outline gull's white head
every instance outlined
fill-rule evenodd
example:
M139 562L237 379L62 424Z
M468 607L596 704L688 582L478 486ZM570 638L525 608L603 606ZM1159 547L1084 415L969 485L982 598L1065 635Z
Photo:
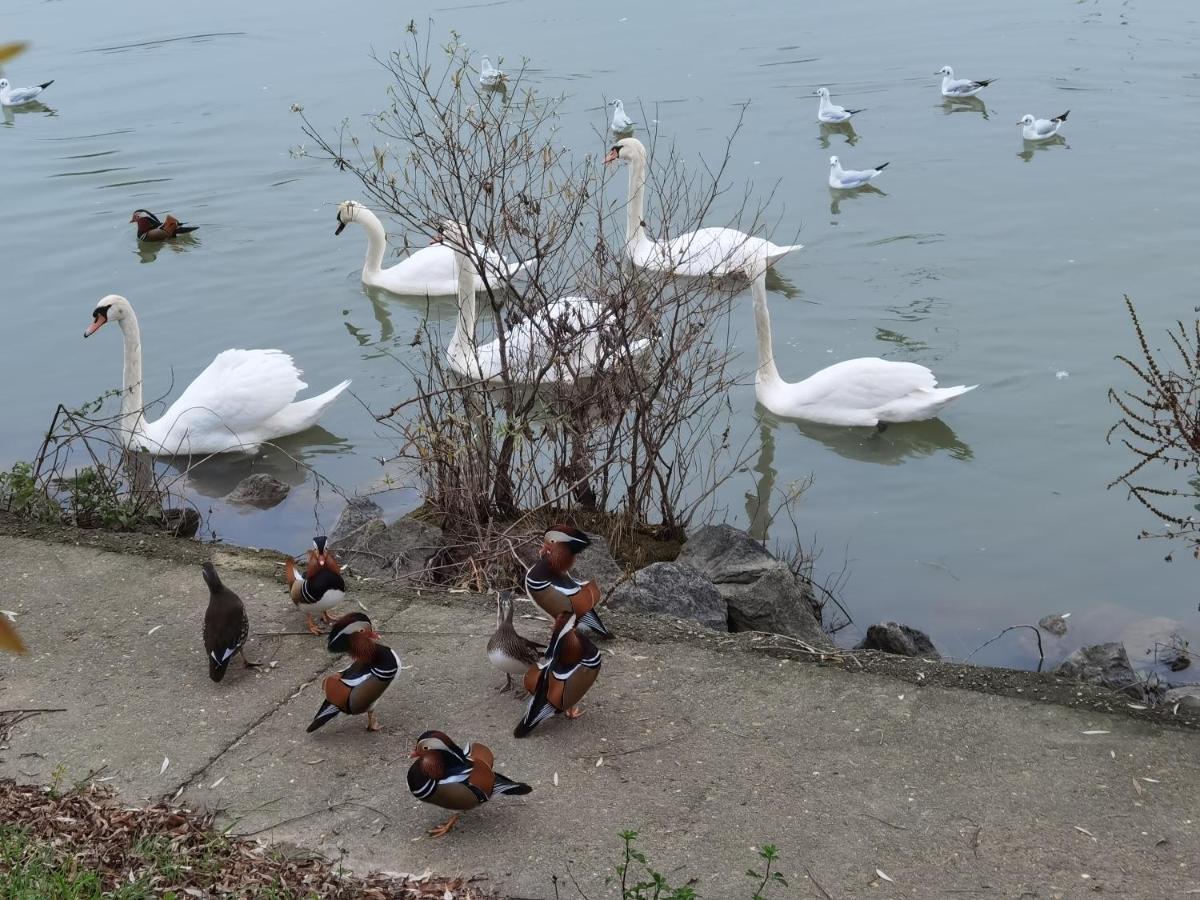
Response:
M10 88L10 82L5 78L0 78L0 91L4 91Z
M943 66L937 74L939 74L949 78L953 78L954 74L952 68L949 66Z
M489 56L485 55L481 57L481 71L486 72L493 71L494 69Z
M636 159L644 160L646 156L646 151L644 146L638 139L630 137L616 141L604 159L605 164L620 160L628 163Z
M830 96L830 93L827 87L821 87L815 91L814 94L828 100Z
M623 109L623 102L619 99L614 99L609 102L609 106L615 107L613 108L617 109Z
M92 323L84 332L85 338L93 334L109 321L120 321L132 315L132 307L128 300L120 295L110 294L102 298L96 303L92 315Z
M839 167L840 164L838 156L834 155L830 157L830 166L833 168Z
M1023 126L1032 126L1035 122L1034 116L1030 114L1026 114L1017 124Z

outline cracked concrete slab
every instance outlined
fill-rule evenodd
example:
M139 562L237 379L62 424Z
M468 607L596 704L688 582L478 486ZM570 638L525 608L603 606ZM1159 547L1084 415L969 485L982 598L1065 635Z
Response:
M1142 897L1174 896L1200 888L1200 746L1194 733L1124 716L825 667L720 646L712 640L671 639L626 619L620 639L604 645L604 667L579 721L552 720L524 741L510 735L523 705L496 690L502 680L483 655L495 619L490 601L476 596L361 595L405 666L379 705L383 733L368 734L359 719L342 719L309 736L303 731L319 703L318 674L332 667L320 641L302 636L279 637L268 654L279 666L263 674L235 672L220 686L207 681L199 635L205 594L194 564L15 539L26 589L18 601L19 623L34 649L32 657L0 660L4 709L30 704L70 708L17 724L0 766L2 774L45 779L60 760L79 778L103 758L121 791L139 797L173 791L186 780L185 800L214 809L240 833L310 846L352 865L391 870L486 874L517 897L551 899L551 876L560 876L560 897L573 897L572 876L593 899L611 895L603 885L619 855L618 830L635 828L650 859L675 883L694 877L702 898L749 897L755 846L778 844L793 897L1081 897L1099 891ZM416 802L407 792L408 753L418 732L431 727L491 745L500 771L534 786L527 798L501 798L465 815L457 831L438 841L424 834L443 812ZM255 630L299 630L299 623L261 561L229 555L226 580L246 598ZM535 635L543 626L518 618L518 628ZM157 775L163 753L174 760L166 775ZM123 586L101 598L96 584Z

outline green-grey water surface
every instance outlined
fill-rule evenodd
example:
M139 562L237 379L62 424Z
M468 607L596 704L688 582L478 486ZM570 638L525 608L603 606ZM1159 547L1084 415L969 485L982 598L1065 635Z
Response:
M815 475L800 511L800 533L825 548L818 572L849 568L845 597L859 625L893 617L929 629L944 652L963 657L1003 626L1071 610L1072 633L1049 652L1126 634L1139 655L1148 618L1196 623L1196 562L1163 563L1168 546L1134 540L1152 518L1105 485L1129 460L1103 438L1116 413L1105 391L1129 380L1112 356L1136 349L1120 295L1133 295L1152 335L1194 312L1199 176L1192 159L1200 142L1198 24L1192 4L1023 0L1002 4L763 3L501 2L474 5L229 3L135 5L8 0L1 39L33 42L5 73L17 85L56 79L38 108L6 114L0 135L6 407L2 461L31 456L57 402L79 404L120 383L120 338L115 329L81 340L95 299L112 291L130 297L142 321L148 397L179 390L222 348L277 346L293 354L314 391L350 376L355 393L377 410L405 397L411 381L392 356L406 356L426 305L366 293L358 279L366 238L357 227L333 238L335 203L361 196L352 177L303 155L295 102L323 129L348 116L359 130L386 99L387 76L370 57L401 45L405 23L431 17L438 39L456 28L468 43L514 67L527 56L538 89L566 95L564 137L577 153L602 152L603 98L620 96L635 119L650 118L691 157L717 154L744 101L751 100L730 176L776 192L777 239L807 244L777 269L796 290L770 295L782 376L795 381L836 360L873 354L928 364L944 384L981 384L935 422L874 434L780 423L756 407L750 381L733 389L740 426L762 450L721 498L732 521L747 526L768 486ZM290 499L272 512L239 513L219 500L252 466L251 460L220 460L190 481L220 538L296 550L335 518L341 501L274 452L252 464L294 483ZM392 440L350 396L326 415L324 429L284 445L343 487L367 487L384 474L375 458L394 451ZM147 251L136 244L128 214L139 206L199 223L196 240ZM830 153L859 168L890 161L876 192L836 199L825 184ZM997 77L978 107L944 105L934 71L947 63L966 77ZM812 90L824 84L843 105L864 108L853 136L821 133ZM1048 116L1071 109L1064 142L1030 151L1015 124L1024 112ZM975 658L1028 665L1036 658L1024 636L1012 635ZM745 370L753 365L749 297L735 312ZM401 490L385 500L394 513L415 501ZM791 528L777 525L771 537L789 545ZM451 322L453 300L431 310Z

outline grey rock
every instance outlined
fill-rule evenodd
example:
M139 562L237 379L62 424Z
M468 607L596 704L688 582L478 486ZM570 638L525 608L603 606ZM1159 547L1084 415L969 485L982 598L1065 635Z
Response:
M595 580L603 596L607 596L624 575L624 571L614 558L607 539L600 535L588 534L592 544L577 557L571 573L581 581Z
M693 620L708 628L718 631L728 631L726 604L718 591L698 568L677 562L662 562L652 564L636 572L631 579L618 586L606 604L613 609L627 608L636 611Z
M787 564L776 558L744 531L723 524L703 527L690 536L677 561L694 566L708 577L728 606L728 617L732 630L757 630L794 637L820 648L833 648L832 642L824 632L814 611L815 603L811 587L796 577Z
M284 501L290 490L290 486L266 473L255 473L243 479L225 499L232 503L264 509L273 507Z
M429 560L443 546L444 538L440 528L404 515L389 525L383 520L381 508L368 498L356 497L344 509L332 529L329 542L331 549L359 575L377 578L419 580Z
M900 623L890 621L869 626L865 636L855 649L865 649L876 650L898 655L936 659L942 658L930 638L925 632Z
M1080 647L1059 664L1054 671L1061 676L1083 681L1097 682L1116 690L1125 690L1136 688L1139 696L1141 692L1137 685L1137 680L1124 645L1120 641Z
M345 540L368 524L376 521L381 525L385 527L382 508L368 497L357 496L350 499L347 505L340 514L329 534L329 540L331 544L336 544Z
M1043 617L1038 623L1039 627L1051 635L1058 637L1062 637L1067 633L1068 627L1066 619L1063 615L1056 614L1052 614Z
M1167 690L1163 696L1163 703L1172 706L1178 702L1181 711L1186 711L1190 714L1200 714L1200 685L1187 685Z

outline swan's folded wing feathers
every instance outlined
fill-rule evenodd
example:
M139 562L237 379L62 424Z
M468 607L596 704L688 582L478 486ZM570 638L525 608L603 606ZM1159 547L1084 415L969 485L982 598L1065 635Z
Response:
M172 424L182 416L190 417L205 410L218 409L221 414L221 426L235 432L253 429L293 401L298 392L306 387L291 357L280 350L252 350L230 349L218 354L171 406L161 421Z
M887 404L916 391L933 389L937 382L929 369L916 363L889 361L877 358L861 358L840 362L816 373L804 383L810 392L809 404L842 408L870 410Z

